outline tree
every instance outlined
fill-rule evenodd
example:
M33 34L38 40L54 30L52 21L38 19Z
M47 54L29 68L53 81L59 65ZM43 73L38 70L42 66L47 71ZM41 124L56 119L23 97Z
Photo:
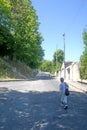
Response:
M32 67L37 67L40 63L41 59L42 61L43 56L44 52L43 54L43 48L42 50L41 44L43 39L41 35L38 31L39 25L38 18L30 0L20 0L22 1L18 0L14 1L15 0L10 0L10 1L12 5L12 13L11 17L12 17L13 28L15 39L16 40L14 48L15 48L15 57L20 60L25 62L27 64Z
M57 70L58 72L61 68L61 66L63 62L64 58L64 52L60 49L56 51L53 56L53 63L55 67Z
M39 27L38 17L37 17L35 9L33 8L31 0L11 0L1 0L0 3L0 25L1 25L0 29L2 30L2 34L0 34L0 45L3 46L3 50L5 50L6 52L4 55L7 55L7 50L8 51L11 52L9 51L13 52L12 56L15 56L15 58L24 62L28 65L33 68L37 68L41 62L42 58L43 60L44 52L42 48L41 44L43 40L43 38L40 32L38 31ZM5 32L6 34L7 37L5 37ZM3 25L3 30L2 28Z
M80 59L80 64L81 62L80 67L80 74L82 79L87 79L87 29L85 29L83 33L84 45L85 45L83 53Z
M50 72L51 74L53 66L52 61L47 60L43 60L42 65L41 63L40 69L43 71Z

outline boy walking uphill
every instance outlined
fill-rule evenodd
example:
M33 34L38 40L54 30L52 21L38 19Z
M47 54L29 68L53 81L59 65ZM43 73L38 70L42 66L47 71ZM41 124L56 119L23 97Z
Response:
M64 78L60 78L60 83L61 81L60 86L61 98L61 102L64 106L64 109L67 109L68 107L67 100L67 96L65 95L65 91L67 87L68 89L68 84L64 82Z

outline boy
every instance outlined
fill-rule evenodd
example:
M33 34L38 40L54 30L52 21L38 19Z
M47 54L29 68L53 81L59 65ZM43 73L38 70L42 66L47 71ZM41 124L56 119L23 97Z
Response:
M60 83L61 81L60 86L61 98L61 102L64 106L64 109L67 109L68 108L67 101L67 96L65 94L65 90L67 86L68 88L68 84L64 82L64 78L60 78Z

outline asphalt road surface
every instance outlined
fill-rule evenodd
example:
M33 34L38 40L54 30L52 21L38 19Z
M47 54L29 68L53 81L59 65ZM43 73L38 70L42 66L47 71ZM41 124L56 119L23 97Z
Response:
M50 77L50 75L46 73L40 73L37 77L30 81L16 81L4 82L0 82L0 130L87 130L87 94L70 87L70 95L68 98L69 109L65 110L63 108L63 106L61 106L60 99L59 84L56 78L54 77Z

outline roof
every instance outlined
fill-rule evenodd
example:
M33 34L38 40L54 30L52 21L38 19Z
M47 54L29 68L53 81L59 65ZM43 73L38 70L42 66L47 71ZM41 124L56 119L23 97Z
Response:
M68 61L70 62L65 62L65 68L66 68L72 64L74 62Z

